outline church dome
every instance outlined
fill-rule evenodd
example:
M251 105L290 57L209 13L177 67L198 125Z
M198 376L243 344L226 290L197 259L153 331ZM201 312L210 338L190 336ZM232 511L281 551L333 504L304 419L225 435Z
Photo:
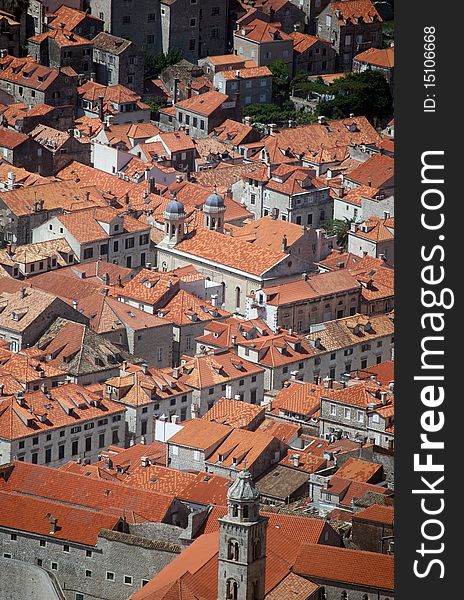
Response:
M174 197L167 205L165 211L166 213L174 215L180 215L185 213L184 205Z
M228 501L247 502L253 502L259 500L260 494L253 481L250 472L246 470L242 470L235 481L229 489L228 494Z
M212 208L224 208L224 198L216 192L213 192L207 199L205 203L205 207Z

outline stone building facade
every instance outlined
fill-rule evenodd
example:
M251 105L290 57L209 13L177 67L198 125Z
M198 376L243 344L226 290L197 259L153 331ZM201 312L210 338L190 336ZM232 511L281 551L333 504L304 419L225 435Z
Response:
M144 87L143 68L144 58L143 54L136 46L133 42L101 31L93 40L93 62L96 79L97 82L106 85L120 84L132 90L138 94L142 94Z

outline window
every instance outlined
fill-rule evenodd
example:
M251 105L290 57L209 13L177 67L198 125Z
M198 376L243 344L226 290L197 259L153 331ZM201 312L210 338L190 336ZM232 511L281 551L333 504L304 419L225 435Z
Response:
M141 422L141 435L146 435L147 431L147 421L145 420Z
M251 380L253 383L256 382L257 378L256 375L253 375Z
M330 406L330 413L332 416L336 415L337 411L336 410L336 405L332 404Z
M113 430L112 433L112 444L118 444L119 442L119 434L118 430Z
M19 449L23 449L25 447L25 443L24 441L20 441L19 444Z
M75 596L75 600L84 600L84 595L80 593L76 593Z
M220 14L220 8L218 7L212 7L211 14L212 16L216 16Z
M353 354L353 349L351 348L344 350L344 356L348 356Z
M195 461L200 461L200 452L196 450L193 453L193 457Z
M131 22L131 18L130 15L124 15L122 19L123 24L129 24Z
M106 580L109 581L114 581L115 579L115 573L113 572L108 572L110 571L106 572Z
M17 534L11 534L10 537L11 540L13 541L17 541Z
M214 393L214 387L210 388L209 387L208 393L209 395L213 395Z
M350 419L351 417L351 409L345 407L344 410L344 418L346 419Z
M124 575L124 584L127 585L132 585L132 576Z
M38 462L38 454L37 452L33 452L31 456L31 461L33 464L37 464Z
M190 25L191 27L195 27L196 25L196 18L191 18L190 21Z
M118 252L119 250L119 241L114 241L113 246L113 250L114 252Z
M71 454L72 456L76 456L78 453L78 440L74 440L72 441L71 450Z
M282 371L284 374L288 373L288 366L284 366Z
M92 571L90 570L86 570L85 573L85 577L87 578L91 578L92 576Z
M44 540L40 540L39 543L40 547L46 547L46 541Z
M90 550L86 550L86 557L88 558L92 557L92 551Z
M156 14L152 13L151 13L149 14L148 15L148 19L149 23L151 21L155 21L156 19ZM133 61L133 58L132 59Z
M52 562L51 565L51 569L57 571L58 569L58 563L54 562Z
M176 404L176 398L171 398L170 401L170 406L175 406Z
M32 444L34 445L38 445L39 440L38 437L34 437L32 440Z
M93 258L94 252L93 248L85 248L83 254L83 259L86 260Z
M362 412L360 411L358 411L357 414L357 418L358 422L362 423L364 420L364 416Z
M196 40L194 39L190 39L189 44L189 50L194 52L196 44Z
M125 248L128 249L134 248L135 242L133 237L129 238L126 238L125 243Z
M90 452L92 449L92 437L86 437L85 440L85 450L86 452Z

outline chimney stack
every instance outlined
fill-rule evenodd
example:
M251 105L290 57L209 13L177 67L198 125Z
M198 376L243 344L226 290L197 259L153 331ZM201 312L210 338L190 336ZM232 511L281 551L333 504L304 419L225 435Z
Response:
M97 103L98 111L98 117L102 123L103 121L104 123L104 109L103 104L104 98L103 96L99 96L98 99L98 105Z
M57 529L57 518L50 516L49 520L50 522L50 534L55 534Z

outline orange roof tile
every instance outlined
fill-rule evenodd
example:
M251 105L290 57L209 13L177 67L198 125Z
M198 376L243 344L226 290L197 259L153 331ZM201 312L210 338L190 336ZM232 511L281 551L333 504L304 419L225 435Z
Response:
M204 420L224 424L236 428L243 428L248 429L252 424L257 425L259 421L264 419L264 408L238 400L223 397L216 401L212 408L201 418Z
M394 47L383 48L385 49L370 48L359 54L354 57L354 60L367 63L372 65L390 69L394 67Z
M330 582L347 583L367 588L386 590L393 592L394 588L394 557L390 555L314 544L305 544L301 548L293 569L297 573L309 578L313 577L328 583Z
M387 525L393 526L394 520L394 507L386 506L374 504L356 513L354 517L356 520L360 519L370 521Z
M180 109L206 116L209 116L219 109L228 99L228 95L215 91L210 91L176 103L176 109Z
M382 465L377 463L373 463L354 458L349 458L338 470L336 473L337 477L345 478L360 482L369 483L382 469Z
M342 0L344 1L332 2L330 6L335 17L343 24L350 21L350 24L358 24L358 22L371 23L376 22L383 23L382 19L370 0Z
M174 434L169 440L169 444L180 445L204 450L206 451L212 447L215 447L230 435L233 430L232 428L218 423L206 421L199 419L195 419L186 423L181 430Z
M9 56L0 59L0 79L16 83L35 90L44 91L55 81L60 74L64 74L68 77L77 78L77 73L70 67L63 67L59 70L38 64L32 57L16 58Z
M392 188L394 184L394 159L386 154L374 154L359 166L355 169L345 174L344 177L359 184L378 189L387 188Z

